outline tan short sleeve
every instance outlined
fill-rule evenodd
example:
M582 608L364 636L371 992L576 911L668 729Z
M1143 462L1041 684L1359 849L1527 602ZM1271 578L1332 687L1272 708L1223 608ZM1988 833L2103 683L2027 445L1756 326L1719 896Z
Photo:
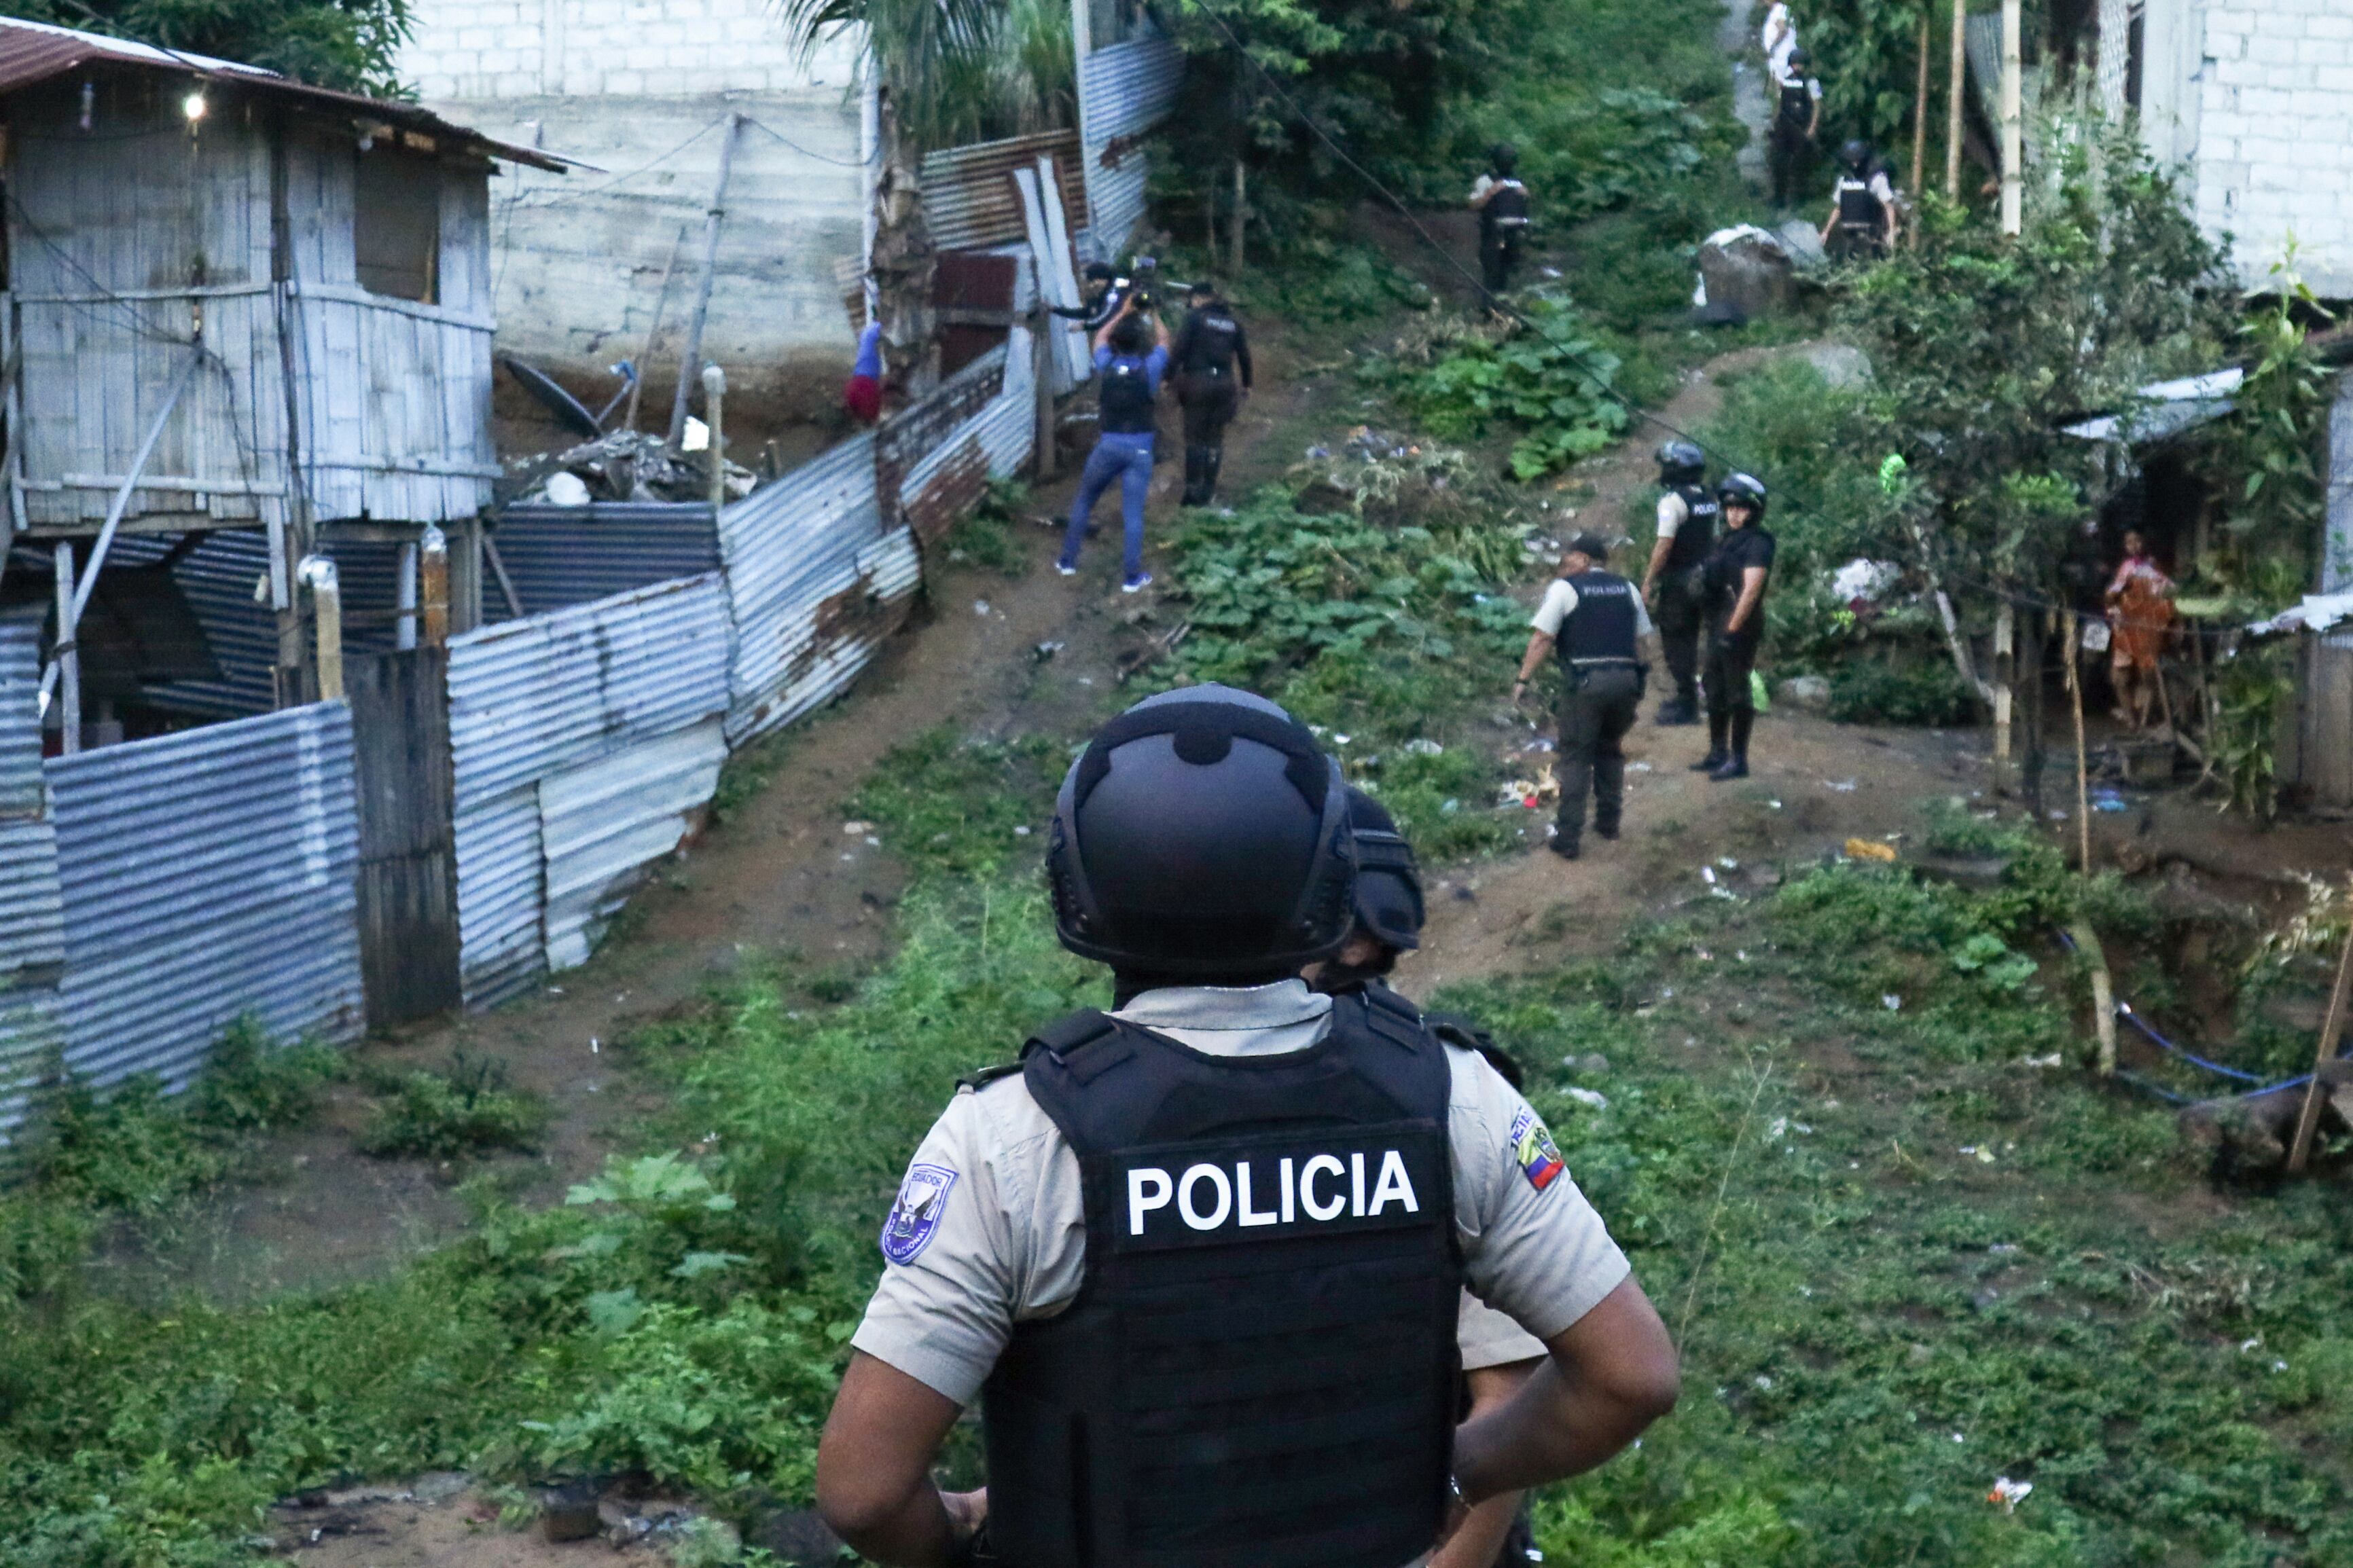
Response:
M1679 494L1670 491L1661 497L1655 510L1655 538L1661 542L1674 539L1689 514L1688 505Z
M1565 579L1556 578L1547 584L1543 597L1530 622L1532 627L1548 637L1557 637L1562 624L1576 608L1578 599L1577 591Z
M1458 1348L1465 1372L1540 1359L1547 1353L1545 1345L1504 1314L1493 1310L1466 1290L1462 1292L1458 1319Z
M1449 1047L1454 1083L1450 1131L1453 1152L1457 1226L1462 1235L1469 1289L1540 1340L1549 1340L1577 1321L1629 1277L1630 1267L1563 1163L1548 1131L1531 1107L1478 1054Z

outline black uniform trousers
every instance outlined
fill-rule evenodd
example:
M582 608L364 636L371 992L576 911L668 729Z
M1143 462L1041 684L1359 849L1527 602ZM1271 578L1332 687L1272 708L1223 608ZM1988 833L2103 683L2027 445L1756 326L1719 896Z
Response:
M1710 618L1705 687L1712 749L1724 750L1745 761L1756 715L1752 677L1764 630L1761 610L1738 634L1723 631L1721 616Z
M1525 228L1519 226L1499 226L1489 228L1481 237L1480 254L1484 288L1490 294L1500 294L1508 290L1512 273L1518 264Z
M1558 744L1556 771L1560 791L1556 817L1557 842L1571 848L1578 845L1584 826L1588 795L1592 795L1595 829L1606 837L1617 834L1620 824L1624 795L1623 737L1634 723L1644 684L1639 668L1628 664L1570 668L1558 714Z
M1785 207L1800 199L1807 187L1810 145L1803 124L1792 124L1777 120L1772 128L1768 146L1768 163L1771 178L1773 205Z
M1699 710L1699 654L1704 615L1698 571L1663 574L1660 583L1656 625L1666 666L1674 685L1676 700L1687 706L1694 716Z
M1226 428L1239 412L1240 388L1231 371L1198 370L1180 373L1175 385L1182 415L1187 464L1184 500L1187 505L1207 505L1213 499L1222 461L1222 445Z

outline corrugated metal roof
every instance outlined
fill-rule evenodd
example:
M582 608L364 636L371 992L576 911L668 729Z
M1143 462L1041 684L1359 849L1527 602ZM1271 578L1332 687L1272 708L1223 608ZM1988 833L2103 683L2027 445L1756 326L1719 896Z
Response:
M472 631L449 639L450 728L458 816L528 783L721 712L727 707L728 622L724 589L717 574L705 574Z
M37 700L42 628L48 611L38 604L13 607L0 613L0 818L37 814L42 807L40 713ZM0 942L0 967L5 967L5 945Z
M870 432L839 445L722 510L719 529L735 640L727 731L731 743L785 721L782 704L812 646L819 605L855 582L858 552L881 534L876 491L875 437Z
M620 907L648 864L677 848L699 811L712 798L727 750L721 720L715 717L693 727L648 741L541 782L538 792L545 887L543 923L546 965L553 972L586 963L606 922Z
M0 95L78 70L94 62L190 74L200 79L227 78L245 89L400 127L438 138L453 138L483 155L560 173L570 167L591 167L537 150L512 145L485 137L412 104L379 100L305 84L254 66L16 18L0 18Z
M720 552L712 507L703 502L596 502L584 506L511 505L500 514L491 535L528 615L541 614L666 581L705 574L720 568ZM505 616L505 602L493 579L485 584L485 607Z
M311 1034L340 1040L358 1035L364 1017L356 916L357 831L350 710L339 701L305 707L51 760L46 764L66 912L64 993L68 1068L101 1083L149 1070L179 1088L194 1074L223 1028L249 1010L279 1038Z
M1061 130L934 152L924 156L918 173L926 224L934 246L942 250L983 249L1027 241L1024 221L1010 175L1017 169L1033 167L1039 155L1054 157L1065 213L1076 215L1085 211L1086 194L1077 132Z
M466 1007L474 1011L491 1007L527 990L544 968L542 915L543 876L536 782L456 814L455 831L460 939L461 991Z

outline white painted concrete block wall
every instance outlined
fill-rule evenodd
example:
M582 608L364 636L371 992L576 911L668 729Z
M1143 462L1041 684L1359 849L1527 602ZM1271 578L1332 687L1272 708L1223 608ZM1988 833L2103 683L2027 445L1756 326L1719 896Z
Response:
M768 0L417 0L415 30L401 57L401 75L435 110L497 136L586 160L605 172L507 172L492 182L492 241L500 348L586 378L621 357L642 358L663 270L681 228L688 236L671 287L662 343L649 368L668 380L699 267L701 226L716 175L721 133L711 126L733 110L751 117L738 145L704 350L742 389L827 397L855 350L835 279L837 264L861 253L863 196L856 39L834 39L804 63L789 46Z
M2197 216L2209 233L2232 233L2240 272L2249 283L2262 283L2294 237L2298 270L2317 291L2336 297L2353 297L2353 0L2210 0L2203 9L2204 35L2199 81L2195 180Z

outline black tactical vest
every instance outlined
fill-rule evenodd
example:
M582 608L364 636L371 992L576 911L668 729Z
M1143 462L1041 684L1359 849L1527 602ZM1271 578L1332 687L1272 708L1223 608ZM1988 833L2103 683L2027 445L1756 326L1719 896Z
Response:
M1872 191L1866 179L1852 174L1841 174L1834 188L1840 226L1851 230L1878 233L1884 226L1884 209L1882 202Z
M1482 207L1482 225L1491 231L1507 232L1526 227L1529 221L1529 203L1525 185L1515 178L1505 178L1497 182L1497 186Z
M1099 409L1100 429L1104 433L1125 434L1151 434L1155 429L1153 394L1144 357L1115 354L1100 374Z
M1778 115L1784 126L1801 132L1811 118L1811 95L1805 78L1794 77L1779 85Z
M1712 549L1721 514L1721 506L1715 495L1701 485L1684 482L1669 487L1685 504L1687 516L1672 541L1664 571L1682 574L1703 565Z
M1597 568L1567 579L1578 595L1577 605L1564 621L1556 642L1556 658L1570 668L1609 663L1631 664L1637 661L1637 597L1630 581Z
M1053 1319L1018 1324L983 1393L991 1544L1008 1568L1399 1568L1429 1549L1441 1523L1460 1381L1455 1333L1459 1291L1447 1121L1451 1078L1445 1053L1405 1000L1386 993L1334 999L1332 1030L1312 1049L1276 1056L1216 1058L1098 1013L1077 1014L1025 1047L1025 1083L1079 1156L1087 1229L1084 1276L1071 1308Z
M1176 368L1187 373L1223 375L1232 368L1240 326L1228 309L1220 305L1196 313L1184 363Z

